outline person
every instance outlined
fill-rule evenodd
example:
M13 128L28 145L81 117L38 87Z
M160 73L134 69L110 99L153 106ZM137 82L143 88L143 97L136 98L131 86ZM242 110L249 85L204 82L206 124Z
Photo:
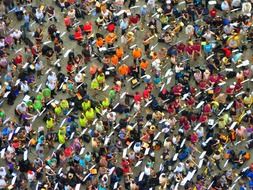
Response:
M71 29L73 24L70 18L67 14L65 14L64 21L65 26L68 32L70 32Z
M20 30L16 29L12 34L11 32L11 36L14 40L15 45L17 45L18 41L19 43L20 44L21 44L21 40L22 32Z
M139 60L142 56L142 52L141 48L137 47L133 49L132 54L134 61L133 59L134 63L137 63L138 60L139 62Z
M36 9L35 16L35 18L36 22L40 24L40 25L44 24L42 23L45 22L45 17L43 11L44 7L42 5L41 7Z
M46 12L48 16L50 21L52 21L54 19L55 22L57 22L57 17L56 19L55 11L54 7L50 6L49 5L46 9Z
M0 121L1 130L0 144L1 160L4 164L0 169L0 184L3 189L125 189L129 190L164 189L230 189L234 188L251 189L253 185L253 165L250 161L253 135L253 124L251 82L253 68L250 52L253 34L250 27L252 22L251 11L251 3L238 0L209 1L189 0L185 2L144 0L146 2L121 0L107 2L95 1L56 0L55 4L41 5L37 2L25 1L1 0L0 5L0 49L0 64L1 68L0 91L1 100ZM64 65L65 69L44 65L45 59L48 63ZM55 25L50 20L55 18L63 21ZM75 39L82 48L76 48L76 44L69 41ZM9 11L9 6L13 1L15 9ZM27 33L31 26L35 29L34 33ZM96 24L100 33L93 34ZM43 22L43 27L39 27L44 18L48 22ZM68 37L64 37L65 32L70 32ZM33 151L38 158L33 160ZM81 20L88 15L89 19ZM44 34L44 26L48 34Z
M24 19L24 28L27 30L25 31L31 32L30 27L30 16L28 12L25 12Z

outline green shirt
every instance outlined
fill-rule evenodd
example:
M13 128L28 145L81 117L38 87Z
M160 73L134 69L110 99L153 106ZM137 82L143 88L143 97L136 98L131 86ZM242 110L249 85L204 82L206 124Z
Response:
M35 100L33 106L34 109L40 111L41 111L43 106L42 105L41 101L39 100Z
M95 112L93 108L89 109L88 111L86 111L85 115L87 119L87 120L91 121L94 120L95 116Z
M54 110L56 114L56 115L60 115L62 112L62 110L60 106L57 106Z
M54 120L55 119L51 118L50 119L46 121L46 127L49 129L53 128L54 124Z
M112 89L109 91L109 97L111 100L115 98L116 96L116 91Z
M49 88L45 88L45 90L44 88L42 92L43 96L47 97L47 98L51 96L51 90Z
M106 99L102 101L102 105L104 108L108 108L110 104L109 99L107 97Z
M60 107L63 109L68 109L69 108L69 104L67 100L62 100L60 103Z
M98 79L93 79L91 83L91 89L98 89L99 88L99 84L97 80Z
M79 117L79 123L81 127L85 127L86 126L88 121L86 117L83 118Z
M98 75L97 78L98 83L100 84L104 83L105 79L105 77L103 73L102 75Z
M58 133L58 139L60 144L64 144L65 142L66 135L66 131L64 129L60 129Z
M88 100L89 101L84 101L82 104L83 111L84 111L88 110L91 106L91 102Z
M0 118L4 119L5 117L5 112L4 111L0 111Z

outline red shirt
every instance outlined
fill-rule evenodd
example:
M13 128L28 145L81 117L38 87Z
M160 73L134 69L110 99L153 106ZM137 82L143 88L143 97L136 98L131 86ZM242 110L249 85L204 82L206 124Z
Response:
M67 72L72 72L73 68L73 65L71 64L67 64L66 68Z
M230 49L226 48L223 48L223 50L225 54L225 55L227 58L231 57L232 53Z
M17 58L16 56L14 60L15 64L19 65L17 64L22 64L23 61L22 56L17 56Z
M209 78L209 80L212 84L220 82L219 81L219 77L216 75L211 75Z
M231 95L232 94L234 93L234 87L230 87L230 86L226 89L226 93Z
M107 26L107 30L110 32L114 32L115 28L115 25L112 23Z
M195 99L192 97L191 97L187 99L187 103L190 107L191 106L195 104Z
M205 123L208 119L209 118L205 115L201 115L199 118L199 122L201 123Z
M180 103L178 99L177 99L173 102L174 108L179 108L180 107Z
M239 82L238 81L235 85L235 90L236 92L240 91L243 87L243 85Z
M209 13L211 17L214 17L212 18L216 17L216 15L217 11L213 8L214 9L211 9Z
M203 108L203 112L206 113L210 113L211 112L211 108L210 104L206 104Z
M65 26L71 26L72 25L70 17L66 17L65 19L64 17L64 22Z
M199 44L194 44L193 46L192 44L192 49L196 52L200 52L201 50L201 45Z
M134 16L130 17L130 23L135 24L137 24L139 20L139 17L137 16Z
M215 87L214 90L214 94L219 94L221 92L222 88L220 87Z
M167 110L168 112L172 114L173 113L175 112L175 108L171 105L170 105Z
M83 30L86 32L92 32L92 23L88 22L90 23L86 23L83 27Z
M83 39L83 38L82 34L80 30L79 30L75 32L74 35L74 39L78 41Z
M180 125L183 125L187 124L188 121L186 117L185 116L181 116L179 120Z
M191 122L193 122L197 121L197 116L193 114L191 114L190 118Z
M192 46L186 46L185 50L188 54L192 55L193 51L193 50Z
M183 90L181 85L177 85L173 87L173 93L176 95L181 95L182 91Z
M137 102L141 102L142 98L140 94L135 94L134 97L134 101Z
M185 45L182 43L180 43L177 47L178 51L180 52L184 52L185 48Z
M190 129L191 127L189 123L188 123L184 125L184 130L186 130L186 131Z
M201 81L199 84L199 88L202 90L205 90L207 87L207 83L205 81Z
M143 98L146 99L150 97L150 93L148 89L145 89L143 92Z

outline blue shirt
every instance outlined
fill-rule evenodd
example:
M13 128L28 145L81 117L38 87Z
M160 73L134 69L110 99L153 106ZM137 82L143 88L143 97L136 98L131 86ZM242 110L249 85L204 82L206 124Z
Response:
M30 16L28 15L24 15L24 19L25 23L29 23L30 21Z
M140 15L143 16L145 16L147 13L147 8L143 7L141 7L140 11Z
M121 21L120 24L120 28L124 30L127 29L128 25L128 23L124 21Z

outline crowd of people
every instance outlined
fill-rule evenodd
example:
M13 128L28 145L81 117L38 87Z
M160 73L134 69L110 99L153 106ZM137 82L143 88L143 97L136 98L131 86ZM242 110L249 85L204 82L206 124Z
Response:
M252 1L236 0L138 0L39 0L0 0L0 68L1 72L0 93L0 189L73 190L83 189L92 190L215 190L253 190L253 166L251 155L253 144L253 119L252 106L253 102L252 83L253 66L252 47L253 34L252 25Z

